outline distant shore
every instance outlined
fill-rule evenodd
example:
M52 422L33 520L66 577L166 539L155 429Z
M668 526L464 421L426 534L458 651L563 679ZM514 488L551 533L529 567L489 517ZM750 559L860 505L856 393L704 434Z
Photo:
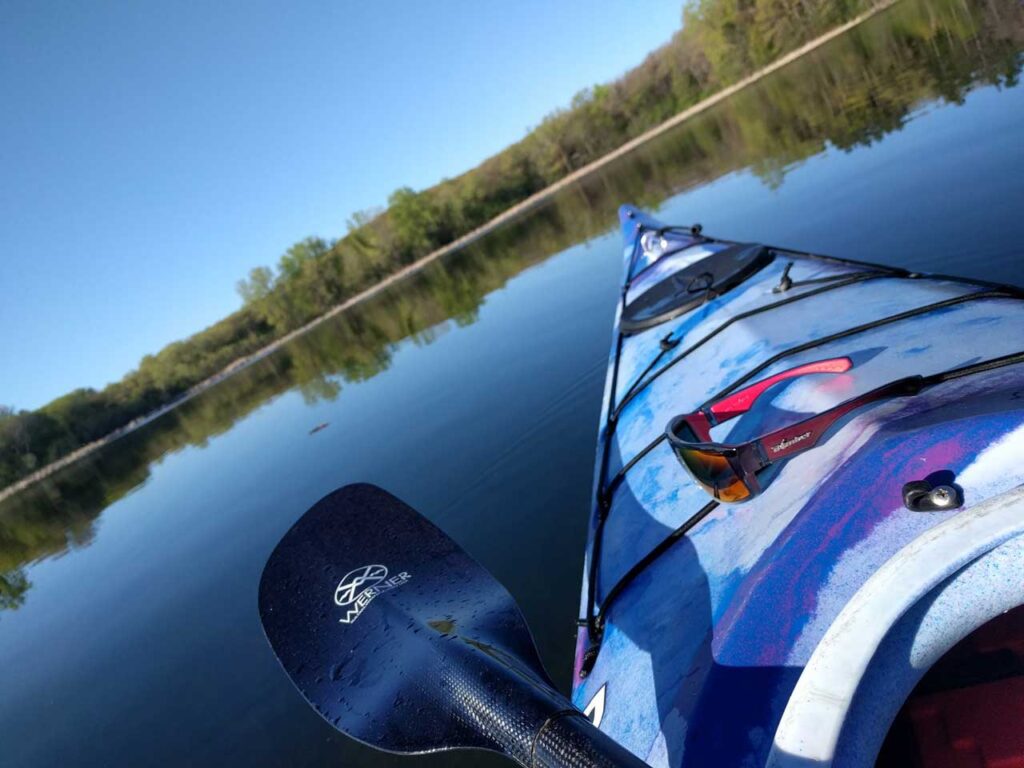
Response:
M843 34L879 13L895 5L900 0L882 0L869 10L780 58L775 62L712 95L625 143L613 151L586 165L504 211L479 227L401 269L300 327L271 342L252 354L237 359L216 374L193 386L179 398L144 416L135 419L100 439L87 444L0 490L1 502L121 437L159 417L238 371L267 356L282 346L349 308L366 300L417 272L433 262L472 243L544 202L557 193L638 148L652 139L674 128Z

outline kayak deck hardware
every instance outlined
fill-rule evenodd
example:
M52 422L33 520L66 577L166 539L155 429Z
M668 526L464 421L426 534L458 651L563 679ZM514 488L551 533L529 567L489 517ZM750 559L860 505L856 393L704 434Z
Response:
M789 275L790 271L795 263L790 260L785 267L779 282L773 289L773 293L781 293L789 290L793 286L793 282Z
M668 370L736 322L797 301L868 280L885 278L913 280L923 277L920 273L863 262L762 245L770 261L777 255L790 254L841 265L864 267L861 271L795 282L789 275L793 262L788 262L773 293L784 293L801 286L818 284L816 288L732 316L658 368L659 363L683 341L670 332L660 340L658 353L635 379L618 402L616 396L623 341L630 329L617 328L606 421L602 436L593 539L588 567L586 615L576 623L587 628L588 646L583 655L580 676L585 678L593 668L600 648L607 616L611 605L640 573L719 505L712 500L666 537L614 584L598 607L597 590L605 523L611 510L613 495L633 467L666 439L666 433L662 432L621 467L611 478L607 479L612 441L617 423L625 407ZM788 348L766 360L702 404L703 408L736 390L764 370L789 356L886 325L976 300L1005 298L1024 299L1024 291L1016 287L944 275L931 275L931 277L985 289L914 308ZM633 273L640 255L639 248L643 224L637 223L637 234L628 263L627 278L621 293L621 311L624 318L627 310L627 295L630 287L660 259ZM916 503L945 504L944 510L962 506L962 497L953 486L929 486L926 503L915 497ZM721 243L730 246L742 245L701 235L702 227L695 225L691 227L661 227L653 230L660 235L675 231L696 238L687 247L703 243ZM684 310L647 326L643 330L681 315Z
M669 252L662 253L659 258L663 258L703 242L716 242L711 238L705 238L700 235L703 229L702 224L696 223L688 227L668 226L655 229L648 228L647 231L655 233L661 238L667 233L672 232L685 234L694 238L694 242ZM642 242L643 225L637 223L637 231L642 234L636 238L630 259L628 271L629 278L626 282L625 288L629 287L655 265L656 261L649 264L634 274L633 273L640 255L643 251Z
M665 278L625 305L620 320L620 329L629 336L677 317L730 290L771 263L774 257L765 246L757 244L734 244L705 257ZM665 252L651 266L673 254L690 248L694 244L688 244L683 248Z
M970 293L909 310L786 349L760 364L701 405L698 410L706 408L715 401L733 392L770 366L789 356L884 325L970 301L988 298L1020 298L1020 292L1009 287ZM596 623L597 614L596 581L599 568L604 526L611 507L611 498L630 470L661 443L667 441L667 434L662 432L632 458L606 483L601 486L598 495L598 510L588 576L587 595L587 615L584 620L592 643L594 638L598 639L592 655L596 661L602 630ZM615 424L609 419L602 456L602 476L606 473L610 442ZM968 367L981 372L1002 364L999 359ZM695 347L691 347L664 367L666 368L689 353ZM955 370L942 374L956 379ZM799 299L808 294L802 294L792 298ZM703 344L705 337L694 345ZM766 307L778 306L779 302ZM616 354L616 369L619 362ZM584 661L589 658L585 652Z
M964 503L962 493L957 487L951 484L940 484L934 486L926 480L907 482L902 489L902 496L905 507L911 511L922 512L947 511L961 507Z

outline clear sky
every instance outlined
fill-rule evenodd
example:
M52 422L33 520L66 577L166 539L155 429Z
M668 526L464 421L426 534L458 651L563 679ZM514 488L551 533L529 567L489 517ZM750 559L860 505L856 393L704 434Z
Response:
M134 367L143 356L208 325L241 306L233 286L254 265L274 263L286 247L307 235L340 236L353 211L381 205L398 185L422 188L466 170L514 141L583 87L612 79L669 39L681 21L681 0L584 0L492 2L473 0L237 2L97 2L85 3L0 2L0 404L33 409L78 386L101 387Z

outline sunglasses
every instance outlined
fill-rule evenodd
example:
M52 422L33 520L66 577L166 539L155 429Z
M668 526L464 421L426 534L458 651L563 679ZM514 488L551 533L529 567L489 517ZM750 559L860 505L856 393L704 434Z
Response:
M696 412L678 416L669 423L666 436L678 459L700 485L717 500L724 502L743 502L762 492L758 474L773 463L813 448L834 423L852 411L877 400L915 394L932 381L921 376L912 376L897 380L841 403L821 413L741 444L729 445L714 442L709 434L711 428L745 413L751 408L759 396L775 384L785 380L816 373L842 373L853 367L852 361L845 356L799 366L766 378L734 393Z

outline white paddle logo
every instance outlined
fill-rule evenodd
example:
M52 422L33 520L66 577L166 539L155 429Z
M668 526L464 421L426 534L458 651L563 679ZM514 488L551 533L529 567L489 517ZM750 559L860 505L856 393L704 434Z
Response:
M346 609L345 616L339 619L340 623L351 624L358 618L373 599L384 592L407 583L411 577L408 573L402 572L389 579L387 566L375 564L354 569L343 578L335 590L334 600L337 605Z

